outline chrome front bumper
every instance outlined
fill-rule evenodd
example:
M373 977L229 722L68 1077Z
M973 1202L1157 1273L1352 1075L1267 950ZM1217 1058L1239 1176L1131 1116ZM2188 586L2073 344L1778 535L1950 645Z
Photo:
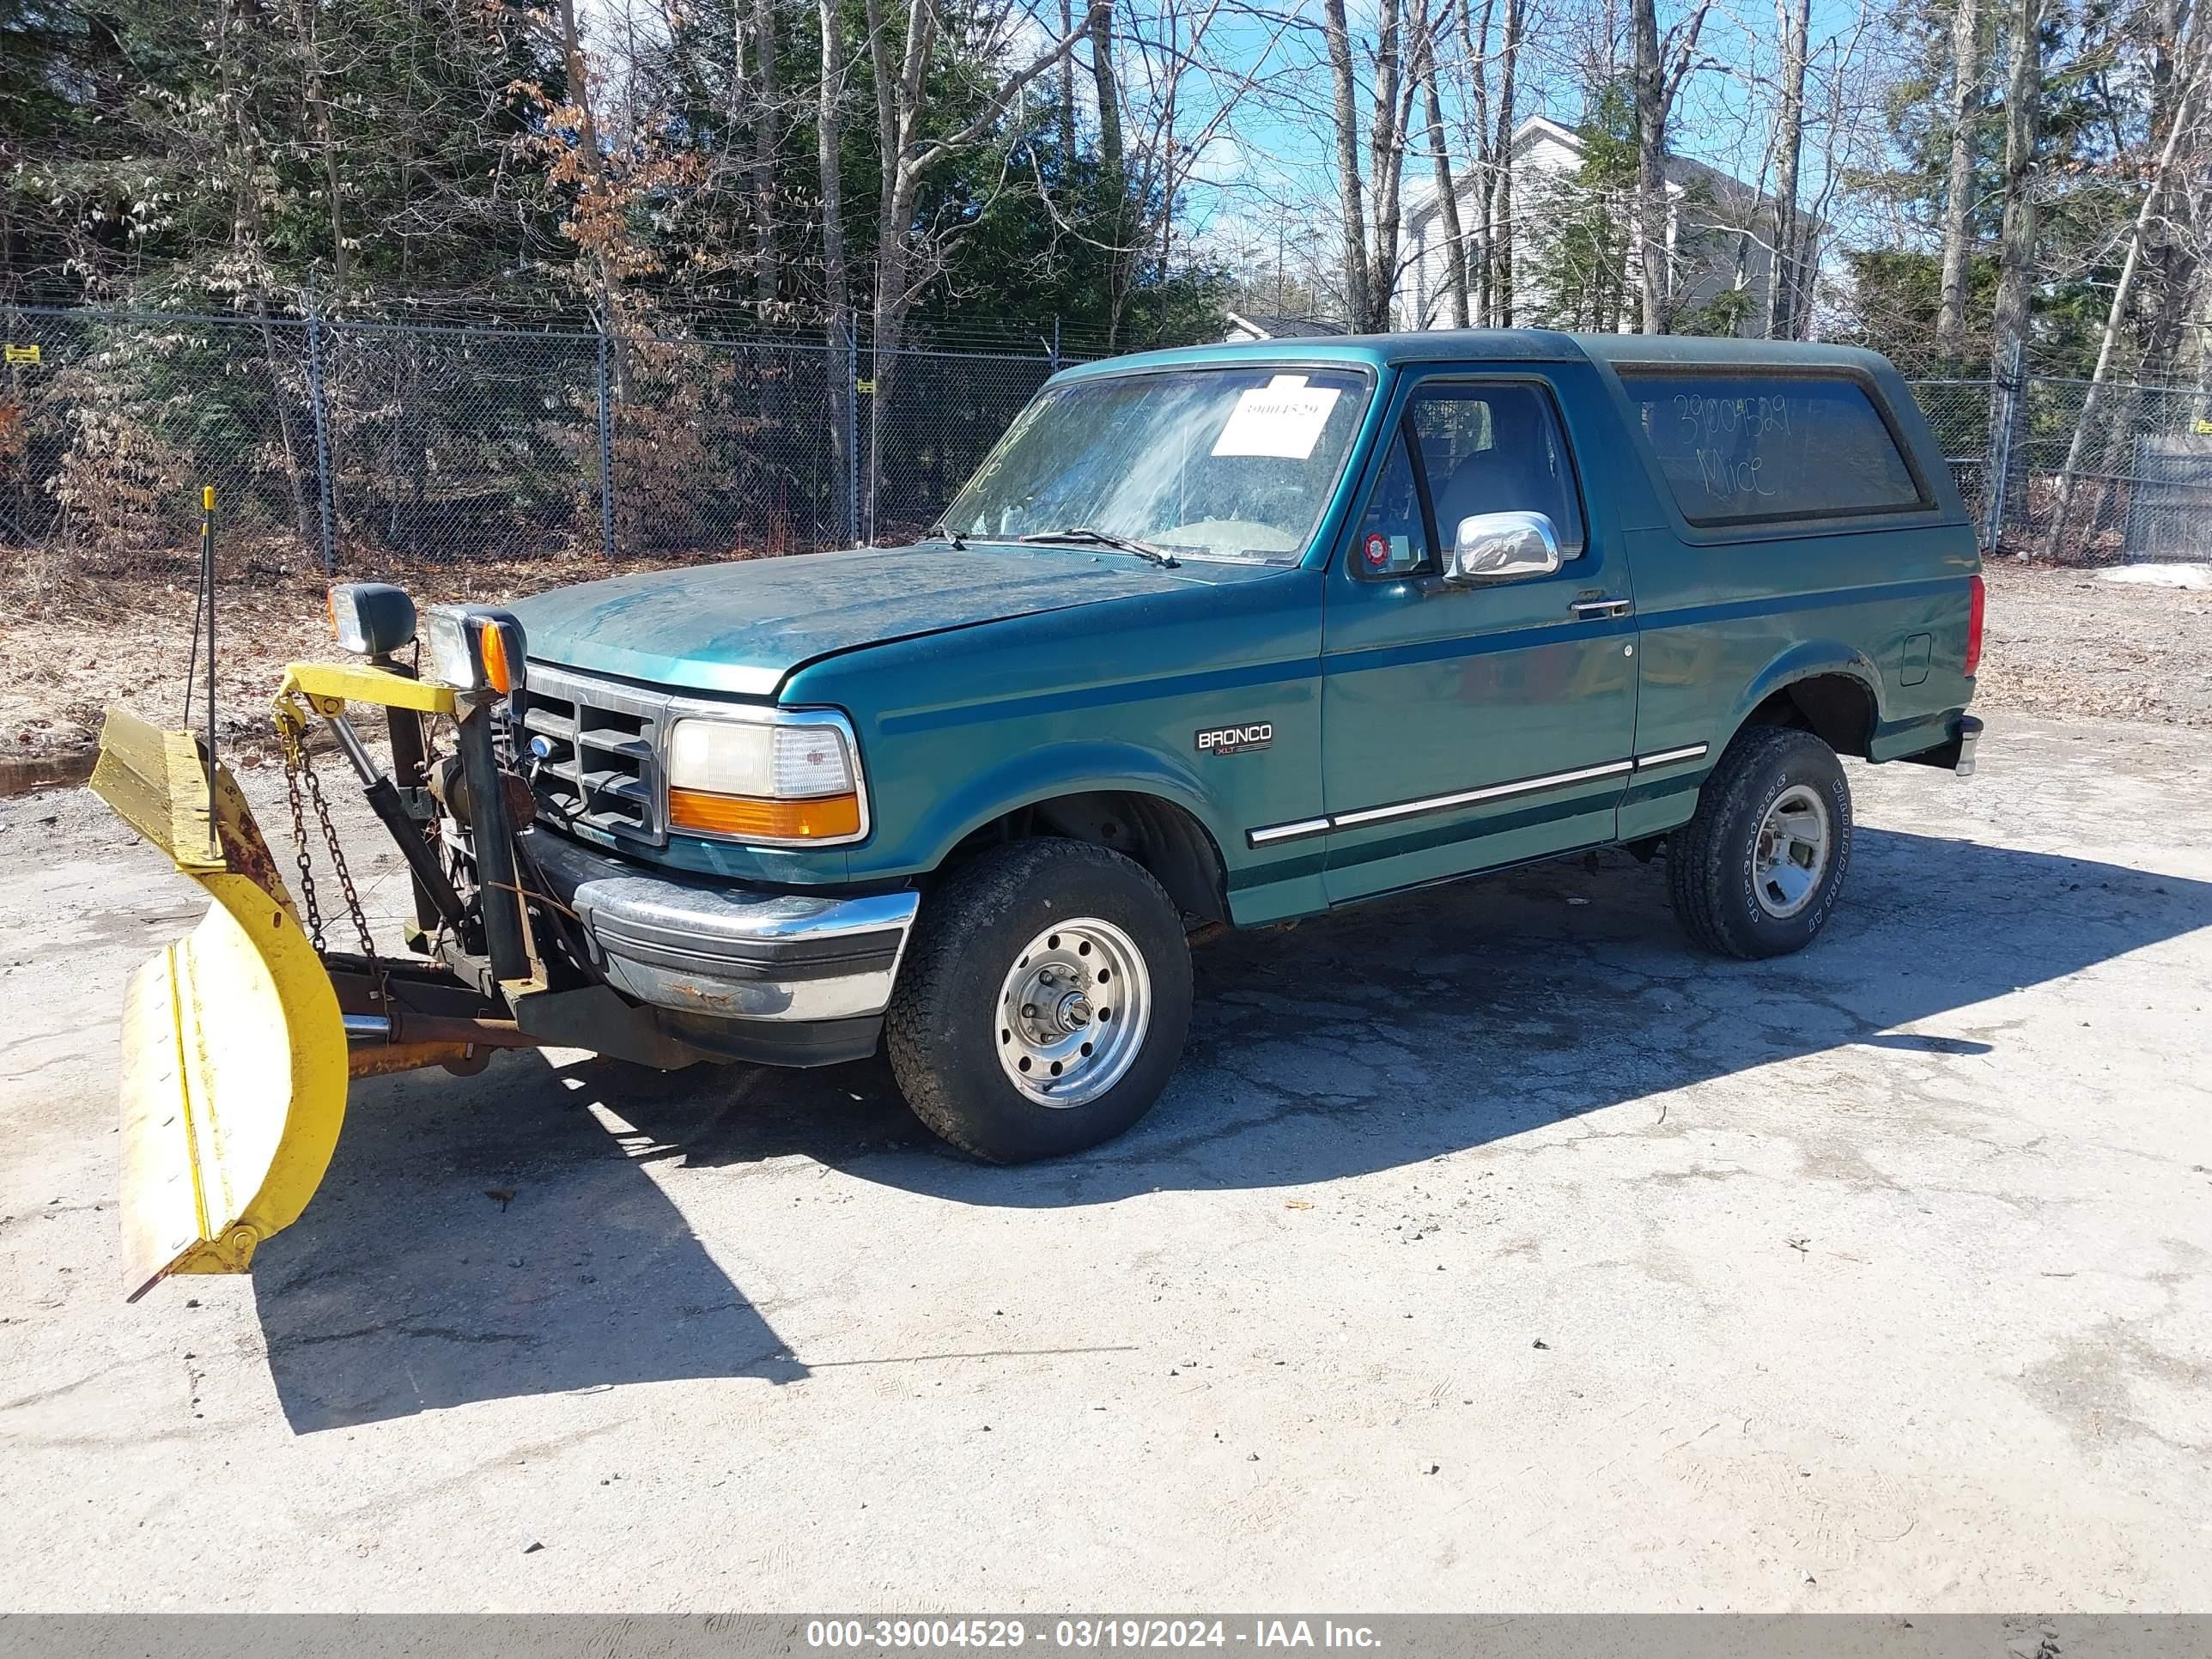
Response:
M532 830L522 842L559 901L575 913L599 958L594 964L616 988L652 1006L710 1019L785 1023L848 1020L880 1015L886 1007L920 896L910 890L842 899L748 889L674 873L653 872L543 830Z

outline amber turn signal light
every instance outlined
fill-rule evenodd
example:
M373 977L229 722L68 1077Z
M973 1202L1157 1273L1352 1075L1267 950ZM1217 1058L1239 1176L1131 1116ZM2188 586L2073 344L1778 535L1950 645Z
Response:
M808 799L779 800L719 794L672 787L669 793L669 821L673 828L734 838L795 842L854 836L860 829L860 804L855 793Z
M485 680L489 685L501 695L510 694L514 688L507 647L507 630L495 623L483 629L482 651Z

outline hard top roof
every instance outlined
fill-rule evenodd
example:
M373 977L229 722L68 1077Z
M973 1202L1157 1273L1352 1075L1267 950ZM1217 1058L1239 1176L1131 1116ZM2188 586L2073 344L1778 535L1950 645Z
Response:
M1838 345L1679 335L1584 334L1534 329L1472 329L1462 331L1428 331L1220 343L1131 354L1073 367L1062 372L1071 376L1169 367L1291 362L1306 364L1342 363L1377 368L1440 362L1497 363L1592 361L1619 366L1649 364L1681 368L1751 368L1785 367L1850 368L1869 374L1887 370L1887 361L1871 351Z

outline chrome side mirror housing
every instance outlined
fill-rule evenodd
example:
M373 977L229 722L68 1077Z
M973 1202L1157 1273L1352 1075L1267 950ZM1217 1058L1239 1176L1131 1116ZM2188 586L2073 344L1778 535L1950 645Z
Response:
M1456 584L1468 585L1552 574L1560 569L1563 559L1556 528L1549 516L1541 512L1519 511L1487 512L1461 520L1446 580Z

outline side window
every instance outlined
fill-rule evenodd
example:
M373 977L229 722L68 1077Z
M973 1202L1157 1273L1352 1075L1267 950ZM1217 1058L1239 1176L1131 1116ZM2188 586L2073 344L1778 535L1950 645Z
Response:
M1565 558L1577 557L1583 547L1583 528L1574 476L1561 429L1548 393L1537 386L1523 385L1436 389L1417 394L1409 410L1424 463L1439 543L1452 544L1462 520L1487 512L1517 511L1541 512L1551 519Z
M1574 473L1557 413L1547 390L1534 385L1437 385L1419 388L1407 404L1372 493L1353 548L1353 567L1364 576L1387 579L1437 569L1462 520L1480 514L1511 510L1541 512L1551 518L1565 557L1577 558L1584 548L1583 522Z
M1905 511L1932 507L1876 405L1860 382L1843 374L1733 374L1624 369L1620 378L1683 517L1693 524L1714 526Z
M1397 577L1434 568L1416 478L1409 459L1405 428L1402 422L1372 492L1354 546L1355 568L1363 574L1380 578Z

